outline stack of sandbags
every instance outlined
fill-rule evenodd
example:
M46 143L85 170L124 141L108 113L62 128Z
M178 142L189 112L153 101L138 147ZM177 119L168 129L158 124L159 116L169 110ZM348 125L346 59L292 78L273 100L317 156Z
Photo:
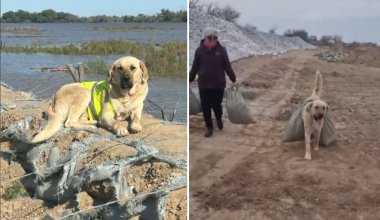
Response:
M14 153L18 161L30 175L22 179L29 191L33 192L35 198L54 204L62 204L75 201L79 210L81 201L78 193L85 192L99 203L115 202L114 204L106 205L76 215L71 219L125 219L140 215L147 207L142 204L153 201L154 207L148 207L155 214L152 218L161 219L165 213L165 202L172 191L177 189L186 187L186 161L175 157L152 145L154 139L130 140L126 138L118 138L113 135L106 136L95 133L89 133L67 128L61 129L52 139L40 144L29 144L27 138L33 129L33 125L36 118L31 116L12 125L0 133L1 137L9 140L14 148ZM160 135L160 137L170 139L171 135Z

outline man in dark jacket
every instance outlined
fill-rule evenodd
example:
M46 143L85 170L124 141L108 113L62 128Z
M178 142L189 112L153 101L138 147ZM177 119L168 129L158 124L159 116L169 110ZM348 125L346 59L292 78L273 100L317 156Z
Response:
M192 82L198 73L198 84L204 120L207 128L205 135L205 137L210 137L213 133L213 125L211 115L211 109L213 110L216 118L218 128L223 129L222 115L223 113L221 104L224 96L224 90L226 86L226 81L225 72L234 84L236 80L236 76L231 66L226 49L218 42L218 31L212 28L208 27L204 31L200 45L195 52L193 64L189 76L190 83Z

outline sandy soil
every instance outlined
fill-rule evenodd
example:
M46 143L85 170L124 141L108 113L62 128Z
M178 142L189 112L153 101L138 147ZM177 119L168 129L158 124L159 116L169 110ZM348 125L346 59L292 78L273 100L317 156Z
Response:
M14 147L12 141L3 138L1 141L0 162L1 169L0 184L1 209L0 219L39 219L48 214L55 217L61 217L65 211L74 209L70 204L64 204L57 206L52 206L41 200L33 199L33 194L29 197L25 197L9 200L2 199L2 196L6 188L14 184L13 180L27 173L17 161L14 161L9 164L10 152ZM144 130L141 133L128 135L128 140L137 140L142 138L166 153L180 159L186 159L187 130L185 125L162 124L159 120L145 114L142 120ZM139 192L145 191L150 192L168 183L170 178L181 175L186 175L186 171L172 167L167 163L151 161L132 168L127 174L130 180L129 183L136 186ZM0 132L10 125L30 115L38 117L34 124L36 129L42 124L42 113L45 109L47 103L38 103L34 101L30 101L20 100L30 98L30 94L12 91L2 86L1 89L1 103L7 106L16 105L17 109L10 109L1 113ZM138 152L133 148L113 141L95 143L87 154L90 156L85 156L80 160L76 169L77 172L87 167L95 166L99 164L122 159L129 156L134 156ZM79 194L80 201L79 206L81 210L87 210L106 201L112 200L112 192L106 180L101 182L93 182L90 186L85 186ZM169 193L167 201L166 219L186 219L187 213L187 196L186 189L180 189ZM68 152L73 141L79 141L84 139L90 133L83 131L73 131L57 139L55 143L59 151L61 156ZM38 165L41 169L45 167L49 153L47 150L41 156ZM109 135L108 131L99 128L99 134ZM19 109L35 103L35 108L27 109ZM138 215L133 219L139 219Z
M215 132L212 138L203 138L204 126L201 114L190 118L190 219L279 219L308 219L312 220L333 219L350 219L377 220L380 214L380 120L380 69L373 66L323 62L313 55L322 51L322 49L302 51L294 51L274 57L268 56L243 59L232 64L242 86L242 90L257 120L257 124L247 125L233 125L225 117L225 130ZM312 151L312 161L304 160L304 142L283 143L285 126L292 112L311 93L316 69L320 69L324 78L324 87L322 98L329 104L332 115L336 122L337 142L332 146L320 148L318 152Z
M341 62L348 64L362 65L367 66L373 67L380 68L380 47L375 44L371 43L363 43L356 45L350 46L350 47L342 45L341 43L335 43L330 47L328 51L331 52L343 52L345 55L344 59Z

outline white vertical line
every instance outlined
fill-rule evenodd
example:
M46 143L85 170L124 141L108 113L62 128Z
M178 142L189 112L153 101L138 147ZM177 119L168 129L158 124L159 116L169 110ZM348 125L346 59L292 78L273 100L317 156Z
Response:
M190 151L189 142L189 137L190 139L189 130L189 83L189 60L190 56L189 51L189 31L190 33L189 24L189 1L191 0L187 0L187 78L186 76L187 84L187 89L186 87L187 95L187 142L187 219L189 220L190 206L190 190L189 192L190 178L189 174L190 172L190 158L189 156L190 154L189 149Z

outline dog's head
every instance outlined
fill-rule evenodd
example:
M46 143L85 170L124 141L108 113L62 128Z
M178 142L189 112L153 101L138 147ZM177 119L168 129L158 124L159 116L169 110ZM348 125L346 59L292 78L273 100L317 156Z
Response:
M130 96L134 95L139 88L148 82L149 77L147 69L144 63L135 57L128 56L119 59L114 62L111 67L109 71L108 80L114 87L118 88L122 96L130 95Z
M316 100L309 102L306 107L306 111L310 113L316 121L320 120L324 117L328 110L328 106L324 101L320 100Z

